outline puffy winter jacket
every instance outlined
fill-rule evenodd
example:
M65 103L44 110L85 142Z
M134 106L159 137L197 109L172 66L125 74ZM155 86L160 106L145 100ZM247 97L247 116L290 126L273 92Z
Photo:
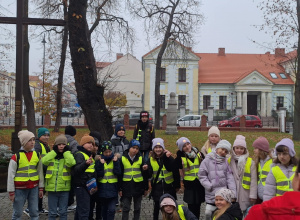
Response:
M225 158L221 161L216 160L216 155L215 151L210 153L209 153L202 162L200 166L200 168L198 174L200 182L205 189L205 199L206 203L210 203L214 204L215 200L215 192L224 187L230 189L236 196L236 184L231 170L227 161Z
M117 136L114 134L111 138L112 147L112 151L115 155L115 153L119 153L122 157L124 151L128 149L129 145L129 141L125 138L127 137L121 137Z
M140 143L140 150L145 150L151 151L152 141L155 137L155 135L154 126L148 121L144 123L140 120L139 120L135 127L134 131L133 138L134 139L138 140Z
M67 135L64 136L66 136L68 144L69 145L71 149L71 153L74 154L78 151L77 147L79 146L78 142L75 140L73 136L65 134Z

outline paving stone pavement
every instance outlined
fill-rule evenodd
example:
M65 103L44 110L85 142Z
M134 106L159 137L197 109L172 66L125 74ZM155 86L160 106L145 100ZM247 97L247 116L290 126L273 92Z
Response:
M4 193L0 193L0 219L3 220L7 220L11 219L12 215L12 202L9 200L7 191ZM141 214L140 220L151 220L153 219L152 215L153 209L153 201L148 199L147 197L144 197L142 201L142 205ZM205 204L203 203L201 207L201 213L200 220L204 220ZM178 204L182 204L187 205L183 202L183 198L182 194L177 194L178 200L177 199ZM121 220L122 216L122 212L116 212L115 219L116 220ZM69 212L68 215L68 220L70 220L74 219L74 216L75 212ZM45 195L44 198L44 208L48 209L47 208L47 195ZM40 215L39 219L44 220L48 219L48 215ZM30 219L27 215L23 214L22 216L22 220L28 220ZM133 216L132 210L130 213L130 218L131 220ZM24 207L28 207L26 203ZM161 220L161 216L160 214L160 218ZM132 209L133 211L133 206Z

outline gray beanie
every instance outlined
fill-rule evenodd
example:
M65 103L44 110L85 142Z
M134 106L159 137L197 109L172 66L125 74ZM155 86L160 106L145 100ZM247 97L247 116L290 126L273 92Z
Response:
M283 146L287 147L289 151L289 155L292 157L294 157L296 154L294 148L294 144L292 140L288 138L285 138L281 140L281 141L276 144L275 149L276 150L278 146Z
M182 137L178 139L176 143L178 147L179 150L182 151L183 147L186 143L191 143L189 139L185 137Z
M229 152L231 148L231 144L226 140L222 140L217 144L216 149L221 148L227 149L228 151Z
M159 146L163 148L165 151L164 140L160 138L154 138L152 141L152 150L156 147L154 146Z

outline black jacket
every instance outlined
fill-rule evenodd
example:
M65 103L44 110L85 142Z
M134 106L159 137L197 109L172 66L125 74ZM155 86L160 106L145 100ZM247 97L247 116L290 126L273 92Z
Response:
M122 191L122 196L129 197L135 197L140 196L144 194L144 192L148 190L148 178L147 171L144 171L142 167L145 163L144 158L140 167L141 171L142 171L143 181L139 182L135 182L133 179L130 181L123 181L124 167L123 163L122 162L122 157L121 160L121 173L122 173L119 180L120 184L120 188L119 191ZM125 151L124 150L123 157L124 157L128 159L131 164L132 164L140 159L138 158L141 156L140 152L135 156L134 161L131 161L131 160L128 154L129 153L129 149Z
M142 150L146 151L146 150L150 151L152 146L152 141L155 137L155 133L153 125L148 121L144 123L140 120L139 120L135 127L133 135L133 139L137 139L137 137L140 144L140 150ZM140 129L141 130L140 135L142 135L138 138L138 134Z
M164 180L157 182L159 183L154 184L154 179L153 177L151 183L152 189L152 196L154 201L159 201L160 197L164 194L167 193L171 194L176 200L176 189L181 187L180 186L180 177L178 169L174 169L174 160L173 156L167 157L165 153L160 157L162 158L156 158L156 160L159 166L163 163L167 171L172 172L173 172L173 176L174 182L170 184L167 184ZM148 168L148 174L150 178L152 177L153 173L153 169L150 162L150 158L147 162Z
M75 187L86 187L86 182L91 179L94 178L96 178L96 171L92 173L88 173L84 171L91 165L86 164L86 161L82 153L79 152L83 152L86 154L90 157L92 154L92 153L86 150L81 146L78 146L78 152L74 154L74 157L76 161L76 163L72 168L72 180L74 184Z
M36 152L40 155L42 155L42 147L40 143L43 143L38 139L35 140L35 144L34 148ZM45 148L47 154L48 153L50 152L50 148L47 144L43 144ZM47 167L48 166L44 165L43 166L44 177L46 175Z
M243 215L238 202L235 203L234 203L217 219L219 220L241 220L243 219ZM218 210L216 209L213 214L212 217L213 220L213 215L214 217L216 211ZM259 215L258 218L259 220Z

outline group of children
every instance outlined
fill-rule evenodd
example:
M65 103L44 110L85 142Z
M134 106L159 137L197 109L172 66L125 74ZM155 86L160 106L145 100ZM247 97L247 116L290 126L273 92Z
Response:
M255 159L250 158L245 138L242 134L237 136L232 146L227 140L222 140L219 129L213 125L208 132L208 139L200 151L184 136L175 141L178 148L176 159L165 147L164 140L160 138L155 138L154 128L149 121L149 113L144 111L140 115L140 120L136 126L132 140L128 141L125 136L125 127L121 124L115 125L115 132L110 141L101 141L100 133L94 132L82 137L79 144L75 141L76 129L71 126L66 127L66 135L60 135L56 137L52 150L48 147L49 131L45 128L39 128L37 142L34 134L26 130L20 131L18 135L22 146L19 152L12 157L9 166L8 187L9 197L13 204L13 219L20 219L23 205L28 199L28 209L31 219L37 219L42 208L42 200L44 193L48 192L49 219L54 219L59 215L61 219L67 219L67 208L74 200L74 191L77 203L75 220L93 219L93 210L96 203L96 218L105 220L114 219L116 206L120 202L122 206L122 220L128 220L132 199L134 204L133 219L138 220L140 216L142 197L148 194L154 205L153 216L154 220L158 219L160 210L164 219L199 219L201 203L206 202L205 219L242 219L253 204L268 200L287 191L292 191L291 184L298 162L296 158L293 141L286 138L277 143L274 152L270 150L268 140L261 136L253 142ZM176 196L178 192L183 192L183 199L189 206L176 205Z

